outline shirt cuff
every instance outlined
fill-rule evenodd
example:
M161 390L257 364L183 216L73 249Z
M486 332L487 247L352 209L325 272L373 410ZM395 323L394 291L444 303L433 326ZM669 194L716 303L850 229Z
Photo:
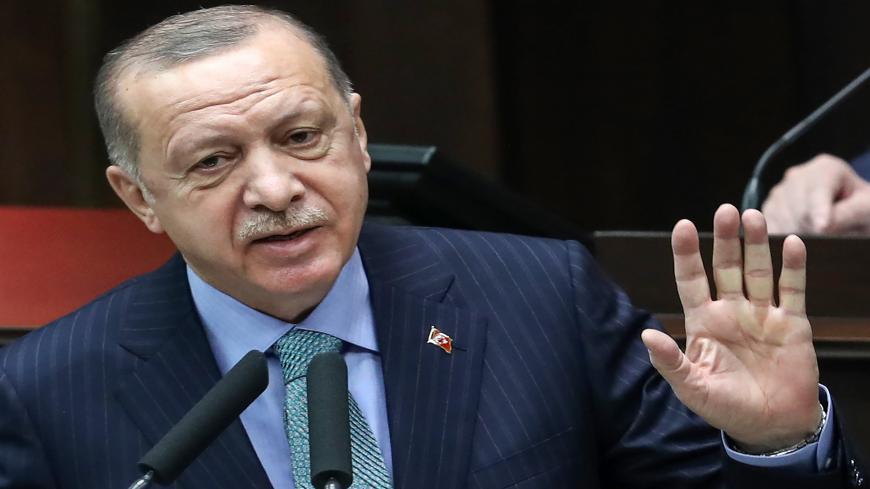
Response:
M833 448L835 443L834 434L834 406L828 390L825 386L820 385L820 401L826 406L827 416L818 441L810 444L794 452L782 455L770 456L745 454L735 450L723 431L722 439L725 450L729 457L738 462L759 467L773 467L790 468L808 473L814 473L824 471L830 468L833 463Z

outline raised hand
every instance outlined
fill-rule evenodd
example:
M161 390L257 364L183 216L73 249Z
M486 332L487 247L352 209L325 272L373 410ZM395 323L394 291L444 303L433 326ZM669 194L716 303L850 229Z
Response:
M685 219L677 223L672 234L675 277L684 312L687 342L685 355L668 335L656 330L644 330L642 338L650 353L651 361L683 403L713 426L723 430L746 451L760 452L792 446L812 434L818 425L821 414L818 398L818 370L811 329L805 313L806 247L797 236L788 236L783 245L783 267L779 282L779 305L774 303L773 274L765 220L760 212L750 209L743 214L745 244L742 250L739 238L740 216L736 208L726 204L719 208L714 217L713 275L718 297L713 301L699 250L698 234L694 225Z

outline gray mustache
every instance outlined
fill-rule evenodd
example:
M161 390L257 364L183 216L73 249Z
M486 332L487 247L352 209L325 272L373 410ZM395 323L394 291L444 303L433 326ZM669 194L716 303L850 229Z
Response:
M328 214L321 209L314 207L295 210L289 210L284 212L262 211L246 219L241 225L237 233L239 241L246 241L252 238L257 239L269 235L281 233L293 228L306 227L323 224L328 221Z

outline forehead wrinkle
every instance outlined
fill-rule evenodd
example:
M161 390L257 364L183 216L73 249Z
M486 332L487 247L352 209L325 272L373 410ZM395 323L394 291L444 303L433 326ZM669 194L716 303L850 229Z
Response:
M204 131L213 129L218 131L204 140L209 141L224 139L219 133L219 127L229 122L225 120L216 123L214 119L207 119L202 126L197 125L198 129L191 129L187 124L177 122L178 117L174 117L169 121L177 124L172 124L164 145L164 157L168 160L177 149L189 146L193 147L201 145L202 141L190 142L192 141L177 142L179 138L186 140L191 136L190 130L194 130L194 139ZM286 123L309 113L314 113L327 106L327 102L320 97L316 91L312 92L302 85L302 93L295 96L291 95L292 98L297 98L289 109L280 113L276 120L269 123L269 129ZM279 88L278 90L263 90L256 92L263 94L243 110L229 114L224 112L216 116L221 119L224 115L237 115L256 108L258 103L273 97L285 94L284 90ZM173 125L178 127L172 129Z
M236 87L223 93L216 94L212 92L201 94L188 99L184 99L172 102L166 105L166 109L171 109L174 114L173 119L185 114L191 114L205 109L221 107L229 114L236 115L242 114L262 100L282 89L276 82L281 78L276 76L268 79L252 82L240 87Z
M218 94L217 98L213 93L208 93L169 104L173 109L172 114L167 121L167 125L170 129L166 135L164 142L164 156L168 158L174 145L174 140L185 133L184 129L186 125L183 120L204 111L219 111L219 116L224 115L236 116L244 114L263 100L281 93L282 87L275 83L280 77L274 77L267 80L250 83L240 89L233 89L224 94Z
M258 91L259 96L244 107L230 110L223 110L211 117L205 118L194 125L205 127L214 127L221 126L227 123L226 116L236 116L249 114L257 119L261 117L257 113L259 105L271 98L286 95L291 99L284 98L278 102L283 108L277 113L271 108L264 109L271 115L275 115L281 122L299 117L305 114L312 113L328 106L327 102L317 95L302 87L301 93L288 95L284 90ZM169 127L181 126L170 131L176 134L189 125L178 120L183 117L192 115L199 111L217 108L210 105L193 111L177 114L169 119ZM255 94L250 94L246 99ZM173 134L170 139L174 138Z

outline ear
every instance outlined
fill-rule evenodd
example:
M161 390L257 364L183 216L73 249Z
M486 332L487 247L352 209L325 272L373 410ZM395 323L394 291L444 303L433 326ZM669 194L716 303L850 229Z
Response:
M106 170L106 176L109 183L115 192L126 205L146 226L153 233L160 234L164 232L163 228L151 205L146 198L143 190L138 182L125 171L116 165L110 165Z
M364 156L364 163L367 173L370 169L371 165L371 159L367 150L367 135L365 127L361 117L361 96L354 92L351 96L351 104L353 115L353 121L358 142L361 150Z

